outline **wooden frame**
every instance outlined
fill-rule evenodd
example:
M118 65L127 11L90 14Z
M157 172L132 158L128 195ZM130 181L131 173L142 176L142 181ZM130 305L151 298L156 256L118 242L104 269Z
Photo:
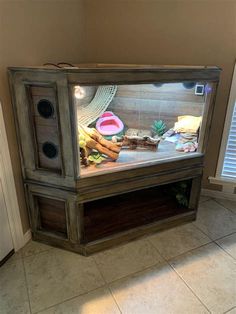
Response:
M236 184L235 180L228 177L223 177L222 175L222 171L224 160L225 153L230 129L232 117L236 99L236 65L235 63L234 70L232 80L231 88L229 98L226 116L225 121L224 129L222 138L221 143L220 151L218 161L215 177L209 177L210 182L214 184L221 185L222 187L223 193L227 193L230 198L230 194L234 194Z
M51 84L51 83L47 84L43 83L44 84L32 85L25 85L26 91L28 96L29 104L29 119L31 126L33 138L34 146L33 144L34 150L34 158L36 162L36 169L40 171L41 170L47 170L40 166L39 161L39 153L37 147L38 147L36 130L35 125L31 119L34 114L34 103L33 98L31 94L31 90L30 90L32 86L38 88L42 87L47 88L51 88L53 91L55 95L55 102L54 106L55 114L57 122L57 127L59 142L61 142L62 138L61 129L60 118L58 104L58 99L57 86L55 83ZM58 172L61 176L65 177L65 170L62 153L60 150L59 154L59 158L61 166L61 170ZM49 170L47 171L53 171L51 170L47 169Z
M27 194L33 234L34 239L75 251L85 255L135 238L152 232L180 224L195 219L197 210L200 192L204 158L214 106L214 100L220 73L220 69L215 67L175 67L96 65L79 65L78 67L62 69L42 67L36 68L9 68L11 90L18 136L22 159L22 168ZM78 177L79 161L77 143L77 127L76 116L72 102L71 93L71 86L75 84L85 85L116 84L131 84L165 82L184 82L186 81L198 81L206 83L213 83L212 97L208 97L205 109L202 129L204 134L200 137L200 149L194 154L188 156L184 155L180 158L174 157L163 160L148 161L137 166L128 166L118 171L112 172L112 177L109 171L96 175L84 177ZM87 203L94 201L99 204L98 200L134 192L183 181L184 180L191 180L191 190L188 207L185 213L181 212L177 213L173 207L173 215L167 218L156 221L123 231L112 233L109 236L86 243L83 242L85 231L86 220L85 213ZM58 117L60 122L61 134L60 143L64 165L64 173L61 175L35 168L35 158L28 146L33 146L31 121L29 121L29 100L25 89L26 85L44 85L56 86L58 95ZM59 237L57 232L40 230L39 223L38 207L34 199L38 196L52 200L65 202L67 230L68 238Z
M75 181L73 164L71 162L73 154L73 150L71 141L71 128L69 106L63 105L69 102L68 99L67 82L66 77L62 74L58 75L51 73L48 74L46 78L42 74L41 76L36 72L18 72L13 75L10 74L11 88L14 86L14 92L12 92L13 105L17 116L16 121L16 125L18 136L19 138L25 139L19 142L21 154L21 160L23 167L23 174L24 178L43 182L46 181L50 184L55 185L60 184L58 185L73 187ZM60 174L54 173L48 174L48 171L37 169L37 163L35 159L34 136L32 129L32 121L30 121L30 100L28 96L27 88L29 85L33 85L37 86L41 85L48 86L57 85L58 108L59 114L59 127L63 136L63 141L61 141L61 151L64 168L64 173Z

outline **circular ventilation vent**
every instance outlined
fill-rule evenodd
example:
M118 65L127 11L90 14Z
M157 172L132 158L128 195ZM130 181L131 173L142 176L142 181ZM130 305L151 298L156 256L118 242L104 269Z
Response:
M45 142L42 147L43 152L46 157L51 159L56 158L58 154L58 150L55 144L54 144L50 142Z
M38 102L37 107L39 114L44 118L51 118L53 116L54 112L54 108L52 104L49 100L43 99Z
M183 85L186 89L193 89L191 88L195 87L196 83L194 82L184 82Z

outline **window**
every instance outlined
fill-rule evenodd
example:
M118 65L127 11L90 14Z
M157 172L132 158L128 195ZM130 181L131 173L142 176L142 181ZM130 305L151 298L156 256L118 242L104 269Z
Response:
M234 102L233 114L232 116L227 143L224 158L222 170L222 176L234 178L236 178L236 102Z
M223 189L221 190L224 192L231 193L235 193L236 181L236 65L235 65L230 94L227 112L222 140L217 169L215 177L209 177L210 183L222 185Z

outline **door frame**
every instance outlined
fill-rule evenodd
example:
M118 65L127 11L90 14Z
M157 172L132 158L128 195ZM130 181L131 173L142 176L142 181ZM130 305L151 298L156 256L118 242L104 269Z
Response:
M17 196L11 161L7 137L3 115L2 106L0 101L0 143L1 151L3 166L3 176L2 181L4 197L6 202L7 212L10 227L14 249L16 251L23 247L31 238L31 233L29 229L25 234L23 232L18 201Z

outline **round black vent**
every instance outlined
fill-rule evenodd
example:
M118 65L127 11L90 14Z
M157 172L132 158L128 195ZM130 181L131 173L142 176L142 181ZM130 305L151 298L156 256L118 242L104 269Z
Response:
M195 87L196 83L194 82L184 82L183 85L186 89L193 89L191 88Z
M154 83L152 84L156 87L160 87L164 84L162 83Z
M40 115L44 118L48 118L47 119L52 117L54 113L54 108L52 104L49 100L43 99L42 99L38 102L37 107L38 111Z
M43 153L44 153L46 157L51 159L56 158L58 154L58 150L55 144L54 144L50 142L45 142L42 147Z

